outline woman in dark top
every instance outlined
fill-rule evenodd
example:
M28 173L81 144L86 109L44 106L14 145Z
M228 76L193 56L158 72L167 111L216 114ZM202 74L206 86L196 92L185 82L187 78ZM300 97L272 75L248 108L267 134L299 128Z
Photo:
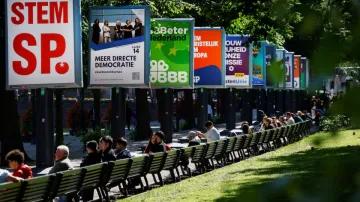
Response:
M92 29L93 29L92 32L92 41L96 44L100 43L99 42L100 34L101 30L99 25L99 21L97 18L94 22Z
M124 35L124 39L131 38L132 38L132 32L134 28L133 27L130 23L131 23L129 19L128 21L127 19L126 24L127 25L123 26Z
M142 34L142 25L143 27L142 23L141 23L139 18L136 18L135 20L135 24L134 28L135 32L135 37L143 35Z

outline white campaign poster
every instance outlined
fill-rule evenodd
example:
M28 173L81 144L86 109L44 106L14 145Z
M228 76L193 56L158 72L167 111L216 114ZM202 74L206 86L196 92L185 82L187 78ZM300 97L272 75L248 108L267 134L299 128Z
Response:
M74 84L76 79L75 76L77 67L77 61L81 61L81 40L75 41L75 37L80 38L80 33L77 37L75 30L80 31L80 18L76 18L78 23L74 22L74 8L79 9L75 15L80 15L80 5L79 0L64 0L60 1L40 0L35 1L31 0L6 0L6 15L7 13L6 25L7 79L7 87L21 86L27 88L32 85L37 85L38 87L47 86L51 84ZM79 47L75 52L74 44Z
M144 79L145 75L144 70L145 60L145 56L149 54L145 52L145 46L144 27L149 25L145 23L145 9L129 9L113 8L93 8L91 11L91 18L92 22L90 30L90 62L91 66L90 71L90 86L99 86L140 85L144 85Z

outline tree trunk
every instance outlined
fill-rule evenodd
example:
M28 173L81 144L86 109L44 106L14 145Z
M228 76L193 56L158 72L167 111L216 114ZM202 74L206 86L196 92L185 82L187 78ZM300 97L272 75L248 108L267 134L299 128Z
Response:
M135 90L136 98L136 123L137 121L136 128L136 133L135 140L146 140L149 138L150 130L150 120L149 107L149 103L147 99L147 94L148 90L146 89L137 89Z
M19 118L17 107L17 103L16 103L14 91L6 91L5 81L6 79L6 73L5 54L0 54L0 62L2 67L0 71L1 84L0 85L0 92L2 96L2 100L4 104L2 106L3 110L0 110L4 116L5 121L1 123L0 127L2 130L0 134L0 148L1 154L0 165L9 165L4 159L8 152L14 149L18 149L25 153L25 160L31 160L25 152L20 131L20 127ZM4 26L5 22L4 13L5 6L0 6L0 17L1 20L0 25L0 33L5 33ZM2 50L1 52L5 53L6 49L5 48L5 39L4 35L0 35L0 46Z
M64 144L63 127L63 104L62 100L63 90L61 89L57 89L56 91L55 89L56 103L55 101L56 115L56 147Z

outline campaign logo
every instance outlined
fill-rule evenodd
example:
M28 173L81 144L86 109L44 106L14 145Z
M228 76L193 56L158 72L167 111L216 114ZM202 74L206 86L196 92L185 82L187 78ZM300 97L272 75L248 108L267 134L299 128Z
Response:
M155 61L157 60L152 60L150 63L150 79L151 83L159 82L160 83L168 83L166 82L174 83L181 82L179 83L184 83L188 82L188 77L187 72L183 71L177 71L179 72L172 71L168 71L169 69L169 65L163 60Z

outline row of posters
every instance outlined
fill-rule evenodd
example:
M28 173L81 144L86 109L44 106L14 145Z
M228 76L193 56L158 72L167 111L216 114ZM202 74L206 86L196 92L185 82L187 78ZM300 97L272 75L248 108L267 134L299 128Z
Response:
M191 18L187 19L150 19L150 6L126 6L124 7L91 7L89 23L89 56L87 64L88 72L88 84L89 88L121 87L188 88L222 88L226 87L241 88L248 88L259 86L266 88L305 88L308 81L308 59L282 49L276 49L276 46L265 41L255 44L249 42L249 36L231 35L226 35L224 28L208 27L194 27L195 20ZM21 20L25 16L31 19L42 14L37 12L27 13L27 4L12 0L7 0L7 13L6 34L7 44L15 44L7 47L7 89L20 88L45 87L58 88L83 87L81 37L80 15L74 15L72 11L80 10L80 1L50 2L48 6L50 14L48 21L43 16L42 22L31 20ZM36 41L41 41L40 49L36 49ZM29 34L34 36L35 45L29 37ZM21 33L21 29L26 29L26 33ZM55 10L50 8L57 7L62 9ZM35 61L29 55L34 55Z

